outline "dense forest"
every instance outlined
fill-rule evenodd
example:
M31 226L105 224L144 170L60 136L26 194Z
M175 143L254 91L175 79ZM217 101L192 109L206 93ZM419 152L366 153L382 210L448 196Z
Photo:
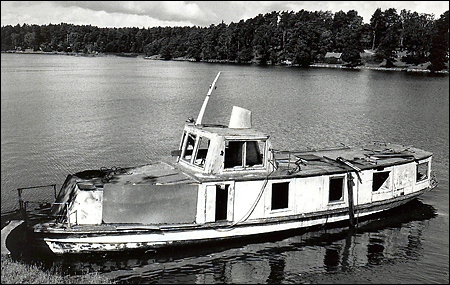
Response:
M180 27L126 28L99 28L91 25L53 24L39 26L26 24L13 26L9 25L1 27L1 51L33 49L34 51L53 52L73 52L89 54L107 53L120 54L144 54L148 56L157 56L164 59L187 58L198 61L205 60L244 63L255 62L262 65L289 62L304 66L323 60L326 52L335 52L342 53L342 60L352 65L361 64L360 53L366 49L375 51L376 60L385 61L387 67L393 66L394 59L400 50L407 53L403 60L415 64L431 61L431 70L442 70L448 62L449 46L449 12L447 11L436 20L433 15L402 10L399 15L395 9L391 8L384 11L377 9L372 16L369 24L364 24L363 19L356 11L351 10L346 13L342 11L334 13L327 11L312 12L303 10L296 12L291 11L273 12L235 23L211 25L207 27Z

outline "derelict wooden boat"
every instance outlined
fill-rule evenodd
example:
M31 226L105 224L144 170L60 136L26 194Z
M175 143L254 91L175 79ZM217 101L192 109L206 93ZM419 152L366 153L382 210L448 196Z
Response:
M52 219L29 225L35 239L56 254L102 251L118 251L141 248L150 248L248 236L308 227L348 220L352 224L359 218L390 209L405 203L430 190L436 185L431 168L432 153L411 146L407 147L393 144L375 143L361 146L299 151L278 151L273 149L269 135L251 128L251 112L235 106L228 126L208 125L202 122L203 114L214 86L219 76L220 71L209 90L197 120L185 124L179 149L173 153L173 161L160 162L129 168L89 170L69 175L61 188L51 209ZM26 205L21 198L20 206Z

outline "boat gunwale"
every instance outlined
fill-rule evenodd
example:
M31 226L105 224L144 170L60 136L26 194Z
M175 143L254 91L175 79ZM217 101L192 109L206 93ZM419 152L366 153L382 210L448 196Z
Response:
M310 220L324 218L329 218L333 216L339 216L348 214L348 207L344 206L339 208L300 214L285 216L260 218L256 219L252 219L239 223L234 224L230 221L215 222L211 222L203 224L160 224L151 224L147 225L141 224L136 225L128 224L115 224L94 225L98 228L105 227L114 227L127 226L127 229L105 230L90 230L82 231L81 229L94 226L92 225L75 225L69 228L56 228L46 227L46 231L38 231L33 227L33 232L38 235L47 235L78 236L88 235L89 237L109 235L112 236L117 236L129 234L164 234L164 232L184 232L189 230L230 229L237 227L246 227L261 226L273 224L287 223L304 220ZM383 200L357 205L355 208L355 215L361 214L372 211L373 208L382 207L376 212L387 210L408 202L427 192L431 191L435 187L431 186L413 193L398 196L387 200ZM154 227L149 229L144 229L145 226ZM135 229L131 228L135 225Z

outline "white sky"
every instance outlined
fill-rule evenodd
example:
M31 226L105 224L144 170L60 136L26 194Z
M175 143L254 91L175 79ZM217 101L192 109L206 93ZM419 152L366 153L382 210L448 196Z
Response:
M220 24L223 20L225 24L234 23L273 11L292 11L296 12L302 9L309 11L329 11L333 12L355 10L363 17L365 23L369 23L371 17L377 8L384 10L394 7L399 15L402 9L420 13L434 14L436 20L449 8L449 1L1 1L1 25L34 24L40 25L57 24L63 22L78 25L90 25L100 27L133 27L144 28L160 26L208 26L212 24Z

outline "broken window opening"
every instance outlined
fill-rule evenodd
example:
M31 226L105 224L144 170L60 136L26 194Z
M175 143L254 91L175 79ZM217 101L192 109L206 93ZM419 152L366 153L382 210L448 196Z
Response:
M244 142L238 141L226 141L225 152L225 168L232 168L238 166L243 166L242 161L242 155Z
M428 177L428 162L423 162L425 163L421 163L417 164L416 177L416 182L419 182L427 179Z
M332 177L330 178L329 189L329 202L342 201L343 199L343 193L344 177Z
M389 183L390 171L385 171L381 172L374 172L373 175L372 191L375 192L381 189L382 187L389 190Z
M227 168L241 167L244 168L259 167L263 167L263 154L265 145L265 141L225 141L225 156L224 167Z
M284 182L280 183L273 183L272 186L272 195L271 206L271 210L275 210L288 208L289 200L288 198L289 194L289 182Z
M246 143L246 157L245 166L248 167L258 166L262 166L263 162L263 157L261 153L261 149L264 150L264 147L263 142L257 141L249 141L247 142Z
M201 167L204 167L208 151L210 143L210 141L208 138L204 137L199 137L197 149L196 154L194 160L194 164Z
M196 139L196 135L192 134L187 134L187 136L184 148L183 150L182 159L186 161L191 162L193 150L194 150L195 143Z

